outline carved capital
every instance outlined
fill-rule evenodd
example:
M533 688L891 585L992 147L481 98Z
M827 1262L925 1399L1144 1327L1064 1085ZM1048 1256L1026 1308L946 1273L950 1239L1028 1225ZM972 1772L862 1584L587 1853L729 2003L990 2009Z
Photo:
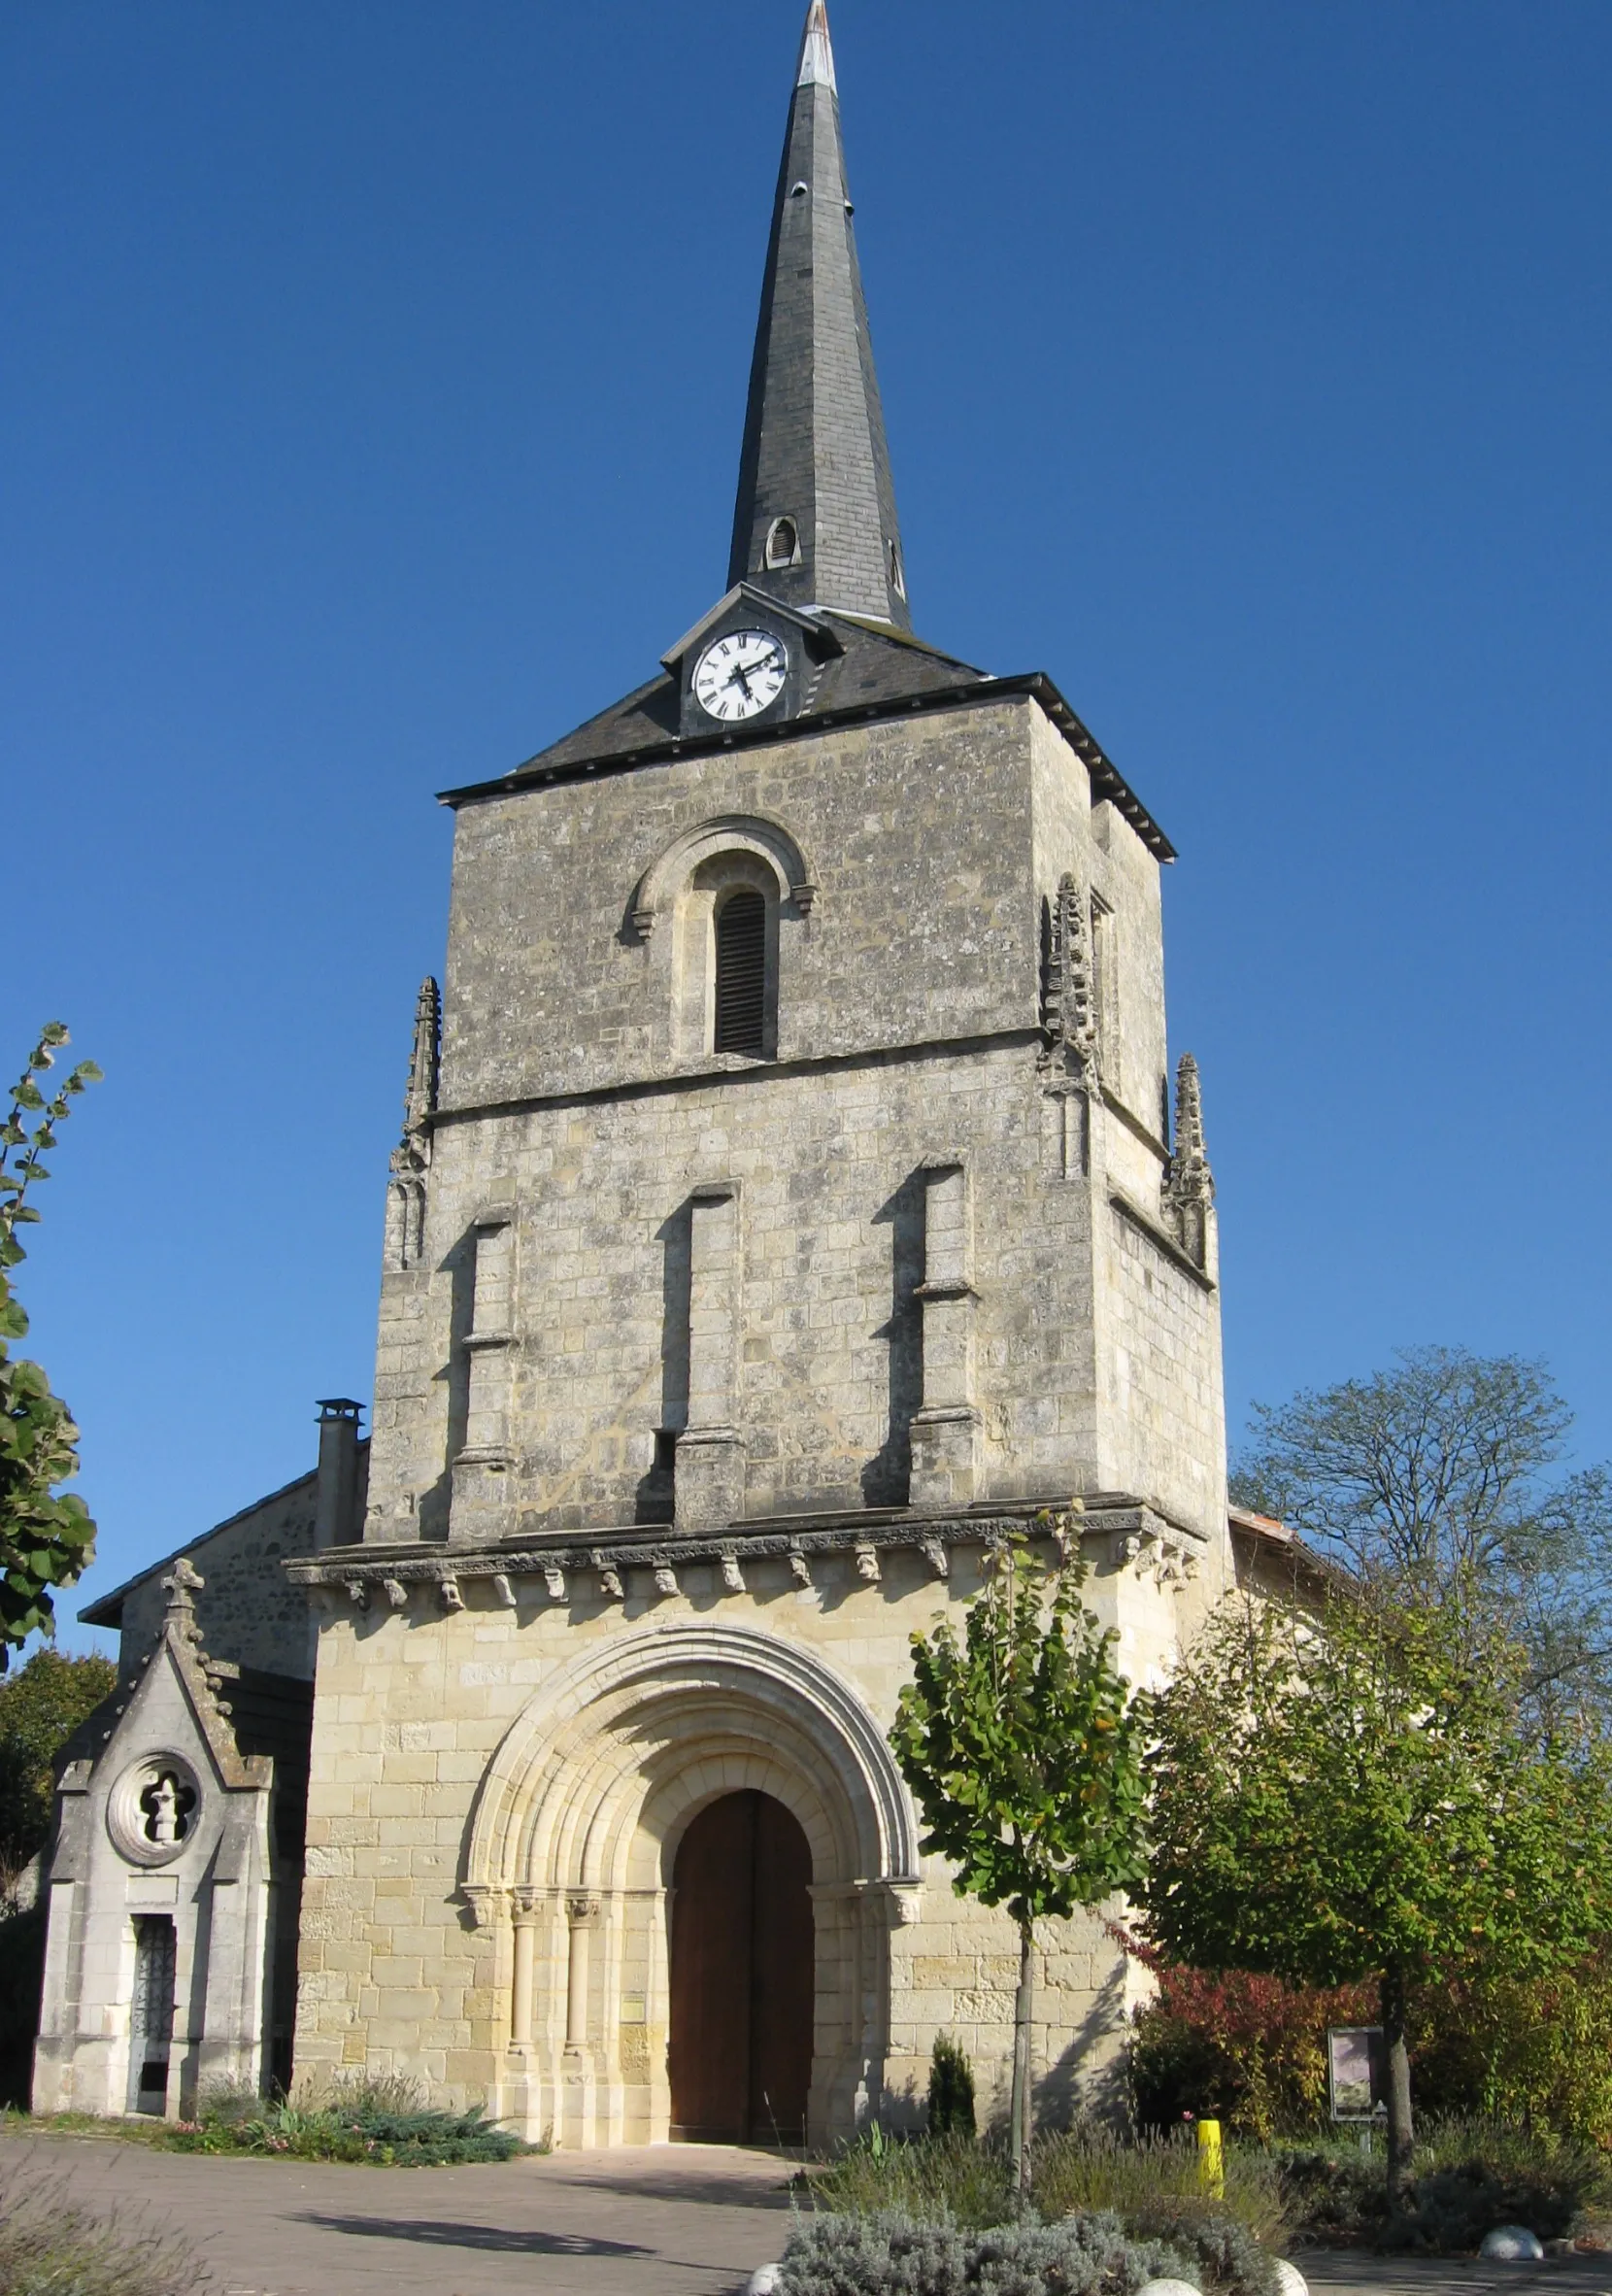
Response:
M461 1894L471 1913L473 1924L477 1929L491 1928L504 1917L508 1908L509 1893L503 1886L478 1883L466 1883L461 1886Z
M894 1929L916 1925L923 1916L923 1885L916 1881L893 1881L886 1885L886 1910L890 1926Z

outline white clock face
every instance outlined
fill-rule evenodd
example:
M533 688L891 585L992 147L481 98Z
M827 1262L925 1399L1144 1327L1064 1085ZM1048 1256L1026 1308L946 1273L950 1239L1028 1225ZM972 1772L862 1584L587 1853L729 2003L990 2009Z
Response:
M757 629L740 629L718 638L700 655L692 680L695 697L706 714L724 724L753 718L775 700L785 684L788 664L785 647L777 637Z

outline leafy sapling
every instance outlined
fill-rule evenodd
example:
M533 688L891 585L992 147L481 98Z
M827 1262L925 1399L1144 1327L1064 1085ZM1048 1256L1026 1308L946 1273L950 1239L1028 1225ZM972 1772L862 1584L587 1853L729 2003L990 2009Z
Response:
M75 1581L93 1558L95 1527L81 1497L56 1489L78 1472L77 1427L39 1365L11 1355L11 1343L27 1335L28 1319L13 1289L12 1271L26 1256L16 1231L40 1219L28 1192L50 1174L43 1158L56 1146L57 1130L70 1114L72 1100L102 1073L91 1061L78 1064L49 1099L41 1085L69 1035L64 1026L53 1021L44 1029L11 1096L10 1110L0 1130L0 1672L32 1632L53 1633L52 1590Z
M969 1607L960 1643L949 1620L912 1638L914 1676L902 1693L890 1742L928 1828L922 1846L953 1863L957 1892L1007 1909L1020 1932L1012 2078L1011 2138L1014 2184L1021 2201L1027 2189L1034 1921L1066 1916L1138 1883L1145 1874L1140 1723L1127 1681L1113 1669L1114 1638L1081 1603L1085 1565L1062 1562L1060 1540L1049 1566L1019 1531L991 1550L984 1589ZM1037 1519L1045 1535L1056 1528L1046 1513Z

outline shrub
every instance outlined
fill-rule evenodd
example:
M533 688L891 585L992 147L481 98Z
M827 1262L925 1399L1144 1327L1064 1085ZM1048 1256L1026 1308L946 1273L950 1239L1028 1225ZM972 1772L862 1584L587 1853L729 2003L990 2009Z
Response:
M349 2077L304 2092L305 2102L268 2102L236 2087L206 2091L194 2122L176 2124L161 2141L171 2149L211 2153L238 2152L389 2166L436 2166L506 2160L527 2149L513 2134L486 2123L478 2107L460 2114L427 2109L418 2085L401 2077L381 2079Z
M1177 2126L1185 2114L1215 2115L1233 2133L1264 2144L1316 2129L1327 2113L1326 2031L1329 2024L1375 2024L1378 2011L1373 1986L1326 1990L1287 1986L1273 1977L1175 1968L1122 1931L1120 1940L1149 1965L1159 1982L1157 1998L1136 2013L1129 2072L1135 2119L1144 2129ZM1544 1978L1522 1980L1479 1974L1414 1995L1408 2008L1420 2111L1446 2117L1485 2116L1602 2141L1612 2136L1612 1942L1604 1942L1577 1968Z
M261 2115L265 2107L265 2100L258 2090L245 2082L218 2081L208 2085L200 2093L197 2106L197 2122L233 2126Z
M1581 2140L1487 2122L1454 2119L1427 2124L1419 2138L1400 2211L1390 2215L1381 2160L1338 2144L1287 2148L1279 2157L1291 2212L1303 2230L1314 2237L1433 2253L1461 2252L1476 2248L1486 2231L1506 2221L1526 2225L1543 2239L1564 2237L1612 2206L1612 2164L1596 2147Z
M1283 2179L1275 2162L1262 2151L1231 2145L1225 2149L1223 2198L1211 2203L1202 2190L1195 2141L1189 2131L1132 2139L1092 2124L1078 2124L1073 2130L1038 2139L1032 2164L1036 2206L1049 2218L1074 2212L1113 2211L1135 2234L1195 2241L1200 2229L1213 2243L1226 2227L1228 2240L1239 2232L1253 2243L1279 2241L1286 2225ZM1235 2277L1228 2269L1213 2268L1214 2278Z
M1207 2286L1234 2288L1244 2296L1273 2296L1270 2265L1259 2243L1281 2238L1285 2222L1284 2187L1277 2164L1266 2156L1227 2149L1225 2200L1211 2203L1202 2193L1194 2144L1180 2137L1132 2143L1098 2127L1081 2126L1070 2132L1038 2138L1031 2152L1032 2201L1041 2220L1114 2220L1131 2240L1166 2244L1196 2262L1195 2275ZM867 2220L936 2224L971 2232L1001 2225L1014 2212L1009 2161L1000 2144L954 2137L896 2143L875 2129L809 2181L810 2198L839 2214Z
M823 2171L813 2174L807 2187L812 2200L849 2216L872 2217L889 2213L925 2222L949 2220L967 2229L1001 2223L1012 2212L1012 2187L1007 2155L1001 2146L960 2135L925 2138L909 2143L893 2142L876 2125Z
M0 2193L0 2291L6 2296L189 2296L204 2281L202 2267L185 2243L167 2234L121 2222L117 2227L74 2205L65 2179L50 2179L20 2190L9 2175Z
M1612 2136L1612 1945L1604 1942L1577 1968L1545 1979L1469 1978L1413 2006L1418 2092L1433 2110L1449 2116L1478 2115L1603 2142Z
M1178 2127L1187 2115L1219 2117L1230 2133L1260 2143L1314 2128L1327 2112L1326 2033L1328 2026L1377 2022L1375 1987L1356 1986L1328 1990L1289 1986L1275 1977L1237 1972L1216 1973L1166 1965L1149 1951L1145 1956L1159 1983L1157 1998L1136 2013L1130 2060L1133 2110L1143 2129Z
M940 2034L933 2043L927 2102L927 2130L930 2137L956 2134L970 2138L976 2134L975 2085L969 2057L949 2034Z
M1187 2258L1159 2242L1128 2242L1117 2217L1097 2214L1048 2226L1032 2218L984 2231L967 2231L946 2222L916 2220L897 2212L872 2215L823 2214L797 2216L780 2264L783 2296L1134 2296L1147 2279L1167 2276L1196 2283L1199 2277Z

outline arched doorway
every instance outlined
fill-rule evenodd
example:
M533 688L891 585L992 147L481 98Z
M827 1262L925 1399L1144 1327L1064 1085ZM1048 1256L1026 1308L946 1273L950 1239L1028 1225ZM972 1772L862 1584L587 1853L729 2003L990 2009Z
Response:
M751 1790L729 1794L707 1806L689 1824L677 1850L673 1876L669 2059L672 2135L688 2142L804 2142L813 2056L814 1945L811 1851L801 1826L783 1805L767 1793Z

